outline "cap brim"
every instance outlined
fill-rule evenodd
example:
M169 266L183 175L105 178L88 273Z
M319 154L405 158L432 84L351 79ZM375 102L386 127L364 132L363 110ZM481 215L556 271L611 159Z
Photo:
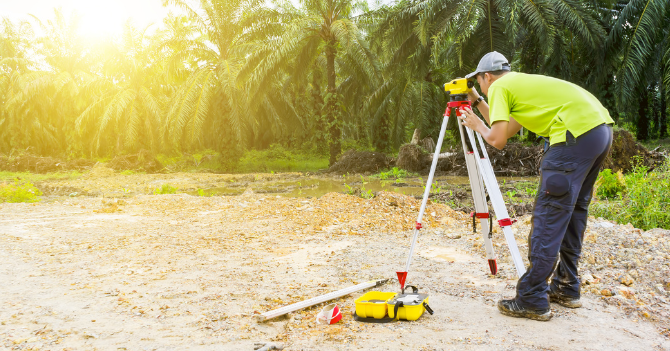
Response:
M465 76L466 79L469 79L474 76L478 73L480 72L476 71L474 72L473 72Z

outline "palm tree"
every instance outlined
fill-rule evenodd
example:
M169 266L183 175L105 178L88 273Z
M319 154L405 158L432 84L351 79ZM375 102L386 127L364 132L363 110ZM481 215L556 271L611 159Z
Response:
M660 100L661 109L660 116L661 136L667 131L667 112L668 92L670 88L669 68L670 64L670 6L666 0L632 0L617 3L615 9L616 13L608 39L608 54L614 59L615 93L618 110L631 112L635 116L632 121L637 125L636 132L638 139L644 140L649 137L649 125L650 121L648 107L650 98L655 97ZM638 107L631 110L631 106Z
M239 38L244 29L240 24L239 17L243 10L244 1L238 0L199 0L200 9L192 7L185 0L163 0L163 6L174 5L185 11L196 32L192 35L175 37L169 42L182 48L172 53L171 62L187 62L188 77L176 93L168 110L166 122L162 134L174 145L180 145L187 149L202 147L208 137L219 144L217 148L224 152L226 148L238 150L244 138L244 131L249 114L244 91L237 83L237 75L244 59L244 53L239 52ZM223 145L220 140L227 140Z
M605 36L603 25L598 22L596 8L588 3L565 0L520 1L516 0L457 0L451 1L429 0L401 1L396 7L381 9L374 37L381 38L391 52L387 70L395 71L384 73L393 79L384 81L387 86L376 93L377 100L371 105L378 115L383 115L376 107L391 106L402 115L421 117L411 122L417 127L435 124L431 116L439 116L444 106L435 89L449 79L465 75L473 70L482 56L489 51L499 51L511 59L515 69L533 73L543 73L587 83L587 69L578 71L571 68L576 61L585 66L598 60L597 54ZM415 87L390 94L391 86ZM400 118L390 123L406 126L407 118ZM398 138L407 137L400 133L394 138ZM427 89L432 94L424 94Z
M257 35L263 37L263 45L252 55L245 69L245 73L253 71L252 80L256 91L264 91L265 83L280 75L283 69L289 71L291 83L308 85L309 68L324 65L326 85L324 99L327 129L329 137L329 162L332 166L341 151L342 121L341 94L338 90L337 76L345 70L342 64L346 61L359 72L372 76L378 71L378 64L369 48L364 34L354 19L355 12L363 5L347 0L302 0L298 9L288 2L280 3L278 9L269 8L248 20L249 25Z
M17 80L35 64L31 61L30 53L34 39L34 35L31 24L27 22L15 23L4 17L0 25L0 147L0 151L5 152L10 151L14 148L26 146L21 135L26 129L21 123L21 119L16 110L16 103L13 108L9 103L20 90Z
M15 145L24 149L31 145L39 153L56 153L68 150L72 151L76 144L74 129L74 118L82 106L77 98L81 84L89 79L90 62L88 52L76 33L79 19L73 16L69 20L58 10L54 10L54 19L43 23L38 18L33 18L45 34L35 40L33 49L35 53L34 64L28 66L23 59L21 74L14 79L16 89L12 99L7 102L7 108L13 110L15 118L19 119L22 126L24 144Z
M165 59L156 48L157 44L146 37L146 28L140 31L128 21L125 26L121 46L108 45L103 55L107 57L100 75L85 86L84 91L92 101L76 120L77 129L85 138L88 132L93 132L92 140L94 144L92 152L114 153L131 152L143 149L158 151L160 144L159 133L162 115L163 92L160 72L165 68Z

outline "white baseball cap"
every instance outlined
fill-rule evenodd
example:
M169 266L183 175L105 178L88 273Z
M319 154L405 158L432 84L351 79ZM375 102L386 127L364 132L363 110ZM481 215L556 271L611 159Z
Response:
M476 71L469 74L464 77L468 79L474 76L478 73L498 71L503 70L510 71L510 66L508 60L501 54L496 51L491 52L483 56L478 65Z

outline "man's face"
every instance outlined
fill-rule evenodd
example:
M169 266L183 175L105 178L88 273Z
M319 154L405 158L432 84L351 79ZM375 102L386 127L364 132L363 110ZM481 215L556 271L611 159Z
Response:
M476 79L481 89L482 93L488 96L488 89L490 85L490 79L486 79L490 77L490 74L484 73L479 73L476 75ZM488 75L489 77L486 76Z

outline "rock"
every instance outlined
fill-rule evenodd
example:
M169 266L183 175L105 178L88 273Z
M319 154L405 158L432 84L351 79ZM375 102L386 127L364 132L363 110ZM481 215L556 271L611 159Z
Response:
M613 296L613 294L611 290L607 288L600 290L600 294L603 296Z
M582 276L581 280L583 284L590 285L594 281L594 277L590 274L585 274L587 275Z
M619 287L618 290L618 295L622 296L627 299L634 299L635 294L635 290L630 288L624 287Z
M627 274L624 276L619 277L619 282L626 286L630 286L634 284L634 279L628 274Z
M597 222L592 224L594 228L610 228L614 227L614 224L608 222L602 221L601 222Z

